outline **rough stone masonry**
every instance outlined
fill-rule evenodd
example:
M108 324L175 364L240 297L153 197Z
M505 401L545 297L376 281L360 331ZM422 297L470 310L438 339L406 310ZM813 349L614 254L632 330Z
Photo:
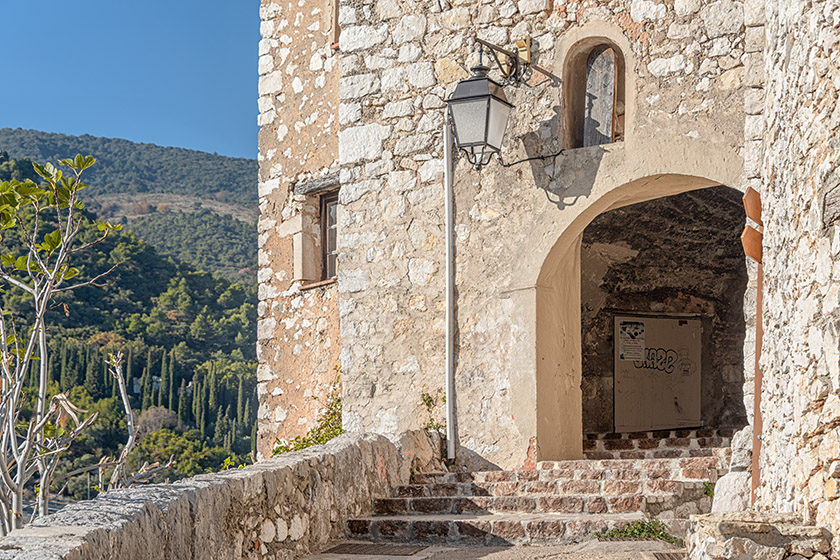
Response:
M328 6L305 8L264 1L261 77L261 169L260 448L266 454L276 437L293 437L313 426L318 406L314 399L341 368L345 428L395 435L428 419L420 394L440 395L443 389L444 269L441 129L445 96L476 60L472 35L503 45L526 34L534 38L534 61L555 75L547 80L538 75L507 93L516 106L504 151L508 159L551 152L568 143L563 133L564 81L567 61L596 37L620 50L625 70L625 141L569 151L558 159L504 168L494 164L477 174L460 160L456 174L456 210L458 306L458 405L460 446L475 464L522 465L530 447L543 457L580 453L580 395L570 397L570 418L558 417L564 384L579 385L580 365L570 373L541 368L544 363L580 360L580 305L570 304L569 317L539 317L537 299L554 297L565 282L557 272L571 245L579 248L582 226L601 211L650 198L720 184L743 190L750 178L744 167L744 97L748 83L742 3L556 2L525 0L518 3L346 2L338 6L339 40L331 46ZM319 253L317 196L298 194L312 179L337 173L339 189L338 283L321 283L318 268L306 263ZM567 424L575 439L557 447L554 425ZM640 182L658 176L661 182L645 188ZM552 347L567 334L563 349Z
M459 463L462 468L523 466L530 460L580 457L584 422L583 365L600 359L584 346L582 311L589 303L580 282L598 239L583 239L586 227L610 211L707 187L752 188L761 193L764 233L764 314L755 317L756 266L742 264L738 289L744 289L743 363L727 359L707 378L726 406L708 417L753 421L754 321L762 320L765 336L759 364L765 376L760 401L764 428L756 509L797 514L840 533L840 358L838 330L840 240L833 214L822 206L840 184L836 156L840 4L835 0L449 0L332 0L338 4L263 0L260 52L260 275L259 340L260 452L267 455L276 438L298 436L314 425L327 386L341 373L345 429L396 435L430 419L420 394L437 398L431 419L441 420L440 397L444 384L444 211L442 133L445 99L476 59L473 36L509 48L515 40L531 36L533 62L553 75L532 74L525 83L504 88L515 106L502 151L506 162L567 150L560 157L505 167L493 162L478 173L460 157L456 167L457 397ZM622 142L577 147L572 129L581 59L599 44L618 52L616 82L625 127ZM337 279L322 277L322 196L338 191ZM709 299L718 325L733 323L741 306L728 294ZM725 341L726 356L737 356L737 336L718 330L709 339ZM613 255L621 256L621 239L611 241Z

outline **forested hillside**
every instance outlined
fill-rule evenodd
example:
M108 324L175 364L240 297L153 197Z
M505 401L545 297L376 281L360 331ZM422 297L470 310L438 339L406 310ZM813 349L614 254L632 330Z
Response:
M28 158L34 161L53 161L79 153L94 155L98 161L87 177L91 185L98 185L93 196L100 197L112 194L164 193L188 195L202 199L208 198L252 208L257 206L257 163L255 159L233 158L198 151L133 142L122 139L96 137L88 135L75 136L22 129L1 128L0 133L0 151L5 151L14 159Z
M139 237L155 245L158 252L199 269L212 271L230 278L254 278L257 259L256 223L246 223L235 219L228 215L219 216L207 210L197 212L177 214L160 213L152 214L130 221L128 227Z
M85 190L82 194L90 209L102 219L127 225L140 238L157 249L159 253L201 269L236 280L252 281L256 278L257 160L226 157L202 152L85 135L79 137L31 130L0 128L0 180L31 178L36 180L30 161L53 161L78 153L92 154L98 161L87 173L86 180L97 188Z
M123 352L129 393L139 418L138 433L143 437L129 460L137 468L146 461L166 461L172 454L178 463L159 477L172 479L220 469L225 458L242 463L251 450L256 414L256 286L251 274L240 283L205 270L217 270L239 253L235 266L255 264L255 250L246 249L246 228L256 245L253 227L205 212L177 216L178 227L172 230L153 221L137 224L148 235L157 235L162 244L173 249L167 257L133 233L130 225L76 256L74 261L83 282L119 263L106 287L86 287L59 295L49 318L49 394L64 392L81 408L99 413L99 420L72 447L57 474L95 463L103 456L116 456L126 440L126 425L114 378L107 371L108 354ZM32 313L31 304L17 287L0 292L4 315L23 324ZM0 158L0 180L35 178L30 162ZM88 494L87 478L77 475L69 481L66 493L80 499ZM3 253L18 254L21 241L10 228L0 241ZM236 238L230 251L213 260L210 255L214 243L224 247L229 237ZM80 242L92 241L99 233L92 220L80 234ZM214 239L202 244L200 238L211 238L216 223L226 224ZM176 250L178 243L187 244L183 251ZM100 187L90 179L91 191ZM189 256L189 243L197 249ZM30 384L37 382L33 373Z

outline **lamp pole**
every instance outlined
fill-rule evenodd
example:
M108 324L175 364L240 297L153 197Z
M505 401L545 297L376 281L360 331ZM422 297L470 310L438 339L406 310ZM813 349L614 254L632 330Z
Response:
M454 309L455 299L454 196L454 165L452 127L450 121L450 113L448 108L445 112L444 127L444 173L445 195L445 232L446 254L446 343L445 356L446 380L445 388L446 404L446 412L447 464L454 464L456 457L456 428L457 420L455 410L455 357L454 348L456 327Z

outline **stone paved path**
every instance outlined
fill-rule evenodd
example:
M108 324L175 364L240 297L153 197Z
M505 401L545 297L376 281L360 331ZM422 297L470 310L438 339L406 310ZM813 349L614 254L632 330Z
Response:
M307 556L301 560L656 560L653 552L680 552L677 548L662 542L604 542L590 541L585 543L555 547L517 546L503 548L493 547L451 547L431 546L411 556L379 556L336 554L323 554Z

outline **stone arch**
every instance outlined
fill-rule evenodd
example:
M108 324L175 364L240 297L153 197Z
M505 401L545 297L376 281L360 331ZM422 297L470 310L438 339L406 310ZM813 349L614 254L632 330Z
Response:
M628 205L693 190L720 185L718 181L704 177L676 174L664 174L630 181L609 191L582 210L560 234L545 259L535 286L536 400L536 455L538 460L567 459L582 458L581 333L580 253L583 231L592 220L602 213Z

